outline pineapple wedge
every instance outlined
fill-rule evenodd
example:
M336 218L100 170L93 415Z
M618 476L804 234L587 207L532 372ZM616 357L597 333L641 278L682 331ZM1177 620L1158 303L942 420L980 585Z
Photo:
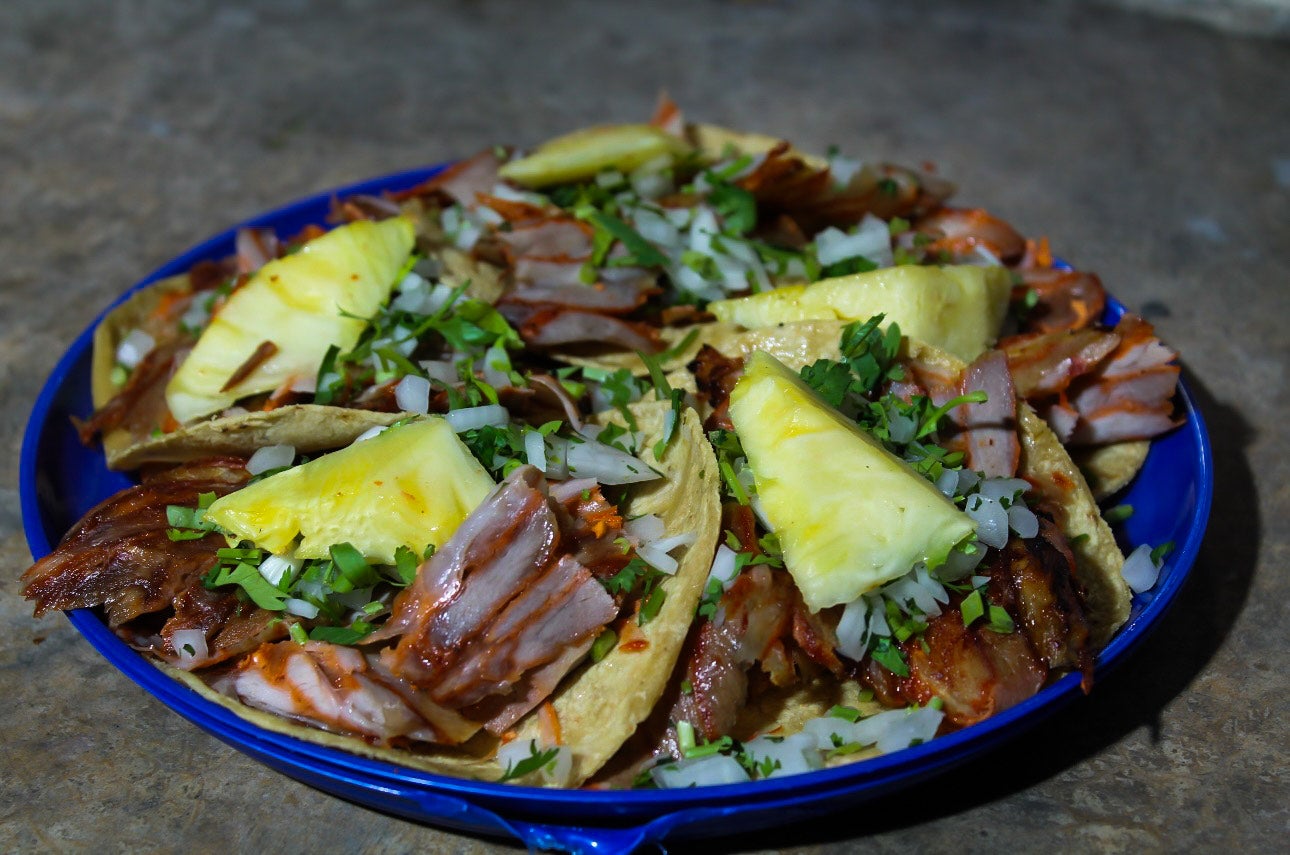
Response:
M205 518L273 553L306 558L326 558L333 543L349 542L371 562L393 564L398 546L407 546L420 554L428 544L442 545L495 486L492 479L442 418L433 417L393 427L371 438L264 479L214 501Z
M906 336L936 346L970 362L995 342L1006 316L1012 281L1006 268L954 265L941 267L900 265L803 285L785 286L746 297L715 301L707 307L718 319L752 329L805 320L861 320L884 313L887 323L895 322Z
M931 568L943 562L952 548L975 531L975 523L929 482L818 397L794 372L760 350L748 359L744 373L730 396L730 416L752 469L763 512L780 540L786 565L812 611L848 602L908 572L920 560Z
M295 254L268 262L237 290L218 312L166 387L166 401L174 418L182 424L215 413L250 395L274 390L293 379L312 380L329 347L353 348L366 324L361 318L371 316L389 296L396 276L411 254L414 239L413 224L402 216L378 222L358 221L335 229L312 240ZM276 351L236 385L224 388L234 374L265 341L274 343Z
M661 156L677 156L688 152L689 148L685 142L659 128L645 124L622 124L593 127L579 130L544 143L529 155L504 164L499 171L500 176L531 188L539 188L555 184L591 178L603 169L617 169L625 173Z

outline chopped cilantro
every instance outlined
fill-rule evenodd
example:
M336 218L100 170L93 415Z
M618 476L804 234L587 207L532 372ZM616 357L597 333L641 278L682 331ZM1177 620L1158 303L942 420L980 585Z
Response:
M1133 506L1128 504L1120 504L1108 509L1103 513L1103 517L1106 522L1110 524L1114 524L1122 522L1130 518L1134 512Z

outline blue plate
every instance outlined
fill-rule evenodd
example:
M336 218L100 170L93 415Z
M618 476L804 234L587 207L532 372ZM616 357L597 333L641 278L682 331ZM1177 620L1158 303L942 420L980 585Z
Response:
M782 779L677 791L559 791L463 780L404 768L260 729L172 680L117 638L94 611L80 610L68 615L74 626L111 663L178 714L246 754L309 785L380 810L454 829L516 837L533 847L622 852L666 838L697 837L792 823L894 791L988 750L1081 696L1078 675L1069 674L1023 703L974 726L909 749L842 767ZM1154 590L1134 597L1131 619L1098 658L1097 671L1100 676L1134 649L1170 606L1197 556L1210 508L1213 484L1211 452L1206 429L1189 391L1180 384L1179 398L1187 424L1154 443L1144 469L1122 499L1136 510L1119 531L1127 545L1175 543ZM91 326L67 350L39 396L26 429L21 456L20 485L25 532L33 557L41 558L89 508L131 483L123 474L108 471L101 451L81 446L69 417L90 414ZM284 237L325 219L335 196L405 189L422 182L441 167L431 167L382 177L311 197L248 221L244 226L271 227ZM235 229L230 229L165 264L134 288L189 269L195 262L233 254ZM1114 322L1125 309L1113 301L1106 320Z

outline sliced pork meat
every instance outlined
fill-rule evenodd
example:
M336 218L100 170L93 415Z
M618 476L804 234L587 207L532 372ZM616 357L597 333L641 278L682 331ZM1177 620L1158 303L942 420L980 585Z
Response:
M1072 670L1082 672L1086 689L1091 679L1093 650L1089 640L1089 629L1076 588L1073 560L1059 533L1049 526L1041 536L1027 541L1013 538L1004 550L995 553L976 572L988 577L987 600L1009 612L1017 626L1013 632L996 632L979 621L965 628L959 606L965 594L957 591L939 616L931 617L923 636L898 643L908 663L909 676L898 676L868 657L860 665L859 678L873 689L878 700L891 707L928 703L935 696L943 701L947 722L956 727L971 725L1034 695L1053 675Z
M146 439L156 427L176 424L165 400L165 388L174 372L187 356L193 343L189 337L176 337L156 344L136 366L119 392L84 421L74 419L81 442L90 444L96 436L120 429L126 430L136 442Z
M995 258L1005 263L1021 259L1026 249L1025 238L1006 222L982 210L947 207L940 208L918 219L913 225L914 230L935 239L925 249L931 253L946 253L955 258L965 259L974 256L978 248L984 249Z
M519 257L513 268L513 288L504 296L503 301L531 304L545 304L614 314L629 312L643 305L650 295L657 292L656 276L649 271L637 268L607 268L597 271L597 280L588 284L582 278L584 262L580 260L560 260Z
M1096 366L1119 346L1120 337L1114 332L1092 328L1078 330L1031 334L1013 337L1000 342L999 348L1006 354L1018 394L1029 401L1064 393L1075 379L1092 371Z
M687 367L694 377L699 394L708 401L710 412L704 422L704 428L708 430L721 429L733 431L734 427L729 415L729 397L743 371L744 362L742 358L728 358L710 345L705 343Z
M537 347L552 347L564 345L609 346L628 350L654 353L663 349L656 330L644 325L593 312L551 307L546 307L539 310L522 314L524 319L519 326L519 332L527 344ZM513 312L499 305L499 310L511 320Z
M476 207L479 195L491 193L498 182L498 170L500 166L495 150L490 148L480 152L470 158L459 161L411 190L392 196L398 202L414 197L441 195L468 208Z
M1135 315L1125 315L1112 331L1094 328L1014 337L1002 343L1020 393L1042 413L1065 444L1091 445L1150 438L1172 429L1180 423L1173 415L1173 401L1180 370L1176 362L1176 353L1159 341L1149 323Z
M593 246L592 237L594 230L584 222L565 217L553 217L539 222L498 232L495 237L502 243L511 262L520 258L585 260L592 254Z
M407 740L446 744L462 743L479 730L479 725L432 703L408 684L385 671L378 660L356 649L323 642L296 643L288 641L263 645L240 663L231 680L232 691L247 705L329 731L363 737L374 743L384 745Z
M162 478L126 489L92 508L65 537L57 548L26 571L22 577L24 597L34 601L37 616L54 609L63 610L103 606L110 626L116 628L142 615L170 608L177 596L197 582L216 562L216 550L227 545L221 535L211 534L196 540L170 541L167 505L197 506L200 493L227 494L243 484L248 476L240 460L229 459L195 464L171 470Z
M1101 319L1106 303L1106 292L1100 280L1094 273L1056 268L1022 268L1018 269L1023 283L1014 290L1014 301L1024 299L1027 292L1034 292L1034 306L1026 311L1021 325L1024 332L1041 333L1080 329L1096 323Z
M587 646L619 613L619 605L592 573L569 552L579 542L562 522L568 512L549 496L544 477L533 467L521 467L487 500L468 517L451 539L418 572L416 580L395 599L390 620L369 641L398 640L380 655L385 669L425 691L434 702L453 708L469 707L493 696L512 697L525 676L560 659L570 669L576 661L565 655L569 649ZM620 533L617 528L604 527L599 536L611 542ZM545 682L553 686L559 679L547 672Z
M965 369L960 385L963 394L983 390L987 396L986 402L961 405L954 413L955 422L963 429L962 435L966 450L966 467L991 477L1012 477L1016 472L1020 457L1020 443L1017 430L1017 405L1016 394L1006 357L1002 352L991 350L981 355Z

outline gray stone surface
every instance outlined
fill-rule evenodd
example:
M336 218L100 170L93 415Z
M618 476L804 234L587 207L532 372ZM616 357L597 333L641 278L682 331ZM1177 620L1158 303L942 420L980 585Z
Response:
M30 561L18 515L18 456L24 419L60 352L118 292L176 252L253 213L340 183L467 153L497 141L528 143L588 123L644 117L663 87L694 117L789 136L808 150L835 144L864 157L935 163L960 185L960 201L986 206L1079 265L1097 271L1124 302L1144 310L1179 350L1214 437L1217 491L1209 535L1188 585L1158 631L1086 698L1017 740L925 785L813 822L718 842L722 849L803 851L1196 851L1280 849L1290 828L1290 732L1285 724L1290 492L1286 325L1290 318L1290 46L1081 4L788 2L533 3L291 2L258 5L211 2L28 2L0 3L0 450L0 727L4 773L0 778L0 849L26 851L492 851L498 844L388 817L323 794L265 769L173 715L101 661L61 616L33 621L15 580Z

